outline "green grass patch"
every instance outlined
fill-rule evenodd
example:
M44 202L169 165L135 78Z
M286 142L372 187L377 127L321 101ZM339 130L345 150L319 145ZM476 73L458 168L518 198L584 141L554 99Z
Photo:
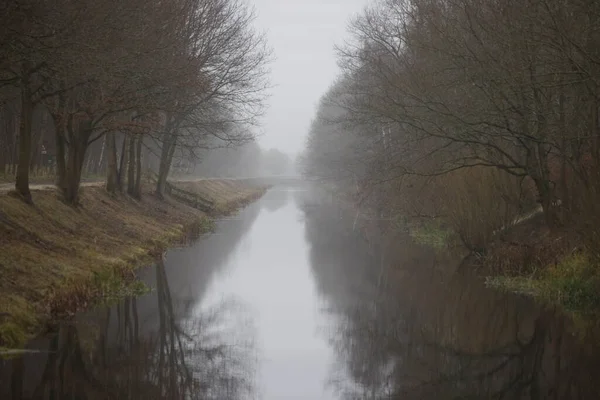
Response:
M453 235L451 230L442 226L441 222L433 221L428 221L418 225L414 225L409 228L410 235L415 242L419 244L430 246L438 250L445 248L449 245Z
M519 294L523 294L535 297L541 297L544 291L542 290L543 282L532 277L521 277L499 276L485 278L486 286Z
M34 308L23 299L16 296L9 295L4 301L10 301L10 306L5 308L5 311L0 318L0 338L2 339L0 349L4 347L11 348L15 348L22 347L28 339L31 334L36 328L38 321Z
M200 232L203 233L214 233L216 229L216 223L214 219L207 217L203 217L205 218L201 218L199 225Z
M586 314L592 313L597 314L600 310L600 274L597 268L584 253L579 253L564 258L559 264L549 267L541 273L536 273L526 277L510 277L506 276L490 277L486 279L486 284L490 287L528 295L542 301L560 305L570 312Z
M147 294L150 290L149 286L138 280L129 280L125 279L113 269L106 269L103 271L94 273L93 282L97 289L99 298L101 298L103 304L112 304L121 300L126 297L135 297Z
M7 348L11 348L22 347L25 343L27 336L26 332L21 325L13 322L6 322L0 326L0 335L3 339L3 342Z

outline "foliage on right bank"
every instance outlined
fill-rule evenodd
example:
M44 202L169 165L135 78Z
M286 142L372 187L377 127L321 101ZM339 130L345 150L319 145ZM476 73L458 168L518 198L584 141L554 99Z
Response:
M420 226L446 225L468 250L490 261L498 260L494 274L515 277L537 268L548 270L535 278L555 282L561 293L570 292L568 304L592 304L585 293L599 289L597 277L600 273L600 62L600 36L595 28L600 22L600 3L588 0L507 2L464 0L458 2L403 0L379 0L351 22L348 42L337 50L342 74L322 98L311 128L304 157L304 173L334 186L339 192L350 193L360 207L370 210L382 227L399 216L409 222L419 221ZM586 269L570 268L573 252L586 260ZM538 257L542 249L551 249L552 257ZM548 230L541 241L528 237ZM514 258L507 252L502 260L502 249L513 249ZM531 231L513 230L518 226L530 227ZM567 270L572 278L557 278Z

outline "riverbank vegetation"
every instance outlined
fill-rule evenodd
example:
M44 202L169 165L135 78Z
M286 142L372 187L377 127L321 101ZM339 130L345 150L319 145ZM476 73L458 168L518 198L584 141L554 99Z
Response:
M261 191L238 182L205 183L201 193L193 194L192 187L175 189L166 179L195 168L213 149L246 147L255 148L255 128L265 106L270 50L263 35L254 28L255 11L242 0L149 1L145 0L58 1L46 2L19 0L0 4L0 218L0 345L16 345L39 326L39 312L44 316L74 312L111 287L115 280L132 275L132 268L150 260L149 256L181 236L189 229L205 233L212 225L207 215L229 212L257 197ZM187 201L185 206L169 193L174 190ZM230 162L240 155L233 150L223 162ZM49 190L48 184L55 184L58 191ZM30 187L37 182L45 186Z
M264 193L264 189L250 186L240 181L204 181L193 183L204 198L225 205L209 214L169 198L162 200L149 194L138 200L125 195L111 195L100 187L86 187L81 194L82 207L75 208L63 203L51 190L32 191L33 209L16 196L1 195L0 202L0 264L2 271L0 310L2 317L0 328L0 345L15 346L22 345L24 339L37 331L48 319L67 317L97 301L140 288L138 284L127 285L133 281L135 269L151 263L170 246L188 238L209 232L213 227L213 217L246 204ZM144 194L152 190L152 186L144 186Z
M506 279L494 279L496 286L515 287L507 284L525 276L548 290L529 292L579 311L597 310L600 272L600 89L600 38L595 28L600 22L600 4L589 0L504 2L466 0L454 1L378 0L351 23L348 41L337 49L342 74L322 98L310 131L304 158L305 174L333 185L338 192L349 193L363 213L378 221L380 230L392 229L392 221L404 220L418 240L433 240L439 248L440 237L458 241L472 254L472 268Z
M254 378L255 373L254 345L244 336L250 334L248 327L242 324L226 324L225 317L239 312L234 302L224 301L190 315L186 302L176 301L181 298L162 260L158 260L149 270L155 289L143 298L126 297L108 307L99 307L78 320L59 325L52 334L36 339L25 355L20 355L18 350L8 351L15 359L2 361L0 398L37 398L51 392L56 398L73 398L134 399L141 398L160 399L164 398L243 399L255 396ZM41 368L46 374L33 374L30 366ZM198 297L203 293L206 284L199 282ZM239 338L234 347L227 343L228 338ZM203 273L209 278L213 272L209 269ZM148 314L147 305L154 306ZM55 382L61 376L60 385Z
M571 321L552 308L543 307L524 297L485 288L478 277L470 273L452 273L452 264L426 246L419 245L403 234L395 239L392 250L385 257L397 255L396 260L381 268L378 259L368 254L378 243L367 243L353 232L356 228L344 209L341 213L336 202L330 201L306 208L306 234L311 260L311 272L315 275L319 296L329 303L326 315L344 322L329 331L337 368L331 368L330 383L350 399L512 399L528 397L531 392L540 399L598 398L599 382L593 372L600 367L598 330L589 330L583 335L576 320Z
M129 0L35 2L23 0L0 5L3 27L0 36L0 175L15 176L15 190L23 200L29 203L33 201L29 187L31 171L53 171L63 202L73 205L80 203L79 189L83 173L106 177L106 190L112 193L122 191L139 198L143 177L149 169L156 175L155 193L162 197L172 168L199 162L197 152L209 148L242 145L254 139L253 128L263 111L266 97L268 66L271 57L264 36L253 28L255 12L241 0L201 0L172 2Z

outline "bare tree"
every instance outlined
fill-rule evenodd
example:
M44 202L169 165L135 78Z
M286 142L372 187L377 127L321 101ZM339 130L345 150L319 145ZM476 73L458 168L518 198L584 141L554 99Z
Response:
M338 52L344 75L344 96L337 96L336 104L344 110L343 118L364 132L374 156L368 163L373 171L370 185L387 185L391 182L414 182L413 176L425 181L451 172L478 167L494 168L533 184L550 226L559 225L571 203L581 197L578 193L591 184L591 170L599 158L595 154L598 131L597 79L597 49L591 45L599 40L592 32L589 24L598 20L598 6L586 1L560 2L500 2L481 0L434 1L382 0L367 8L351 25L351 39ZM365 126L378 127L380 134L366 135ZM355 159L366 159L356 153ZM360 133L347 130L352 136Z
M170 108L164 110L165 120L164 129L160 137L161 149L156 191L158 195L163 195L166 181L177 145L192 148L201 146L207 136L215 136L228 141L242 143L251 138L247 129L231 129L232 125L249 127L255 124L263 109L265 97L267 67L270 57L264 37L253 29L254 12L239 0L220 0L215 2L199 2L195 6L182 30L186 35L189 62L196 66L201 90L196 90Z

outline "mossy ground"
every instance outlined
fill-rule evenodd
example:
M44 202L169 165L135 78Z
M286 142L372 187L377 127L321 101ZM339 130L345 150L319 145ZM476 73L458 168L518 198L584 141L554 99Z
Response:
M425 221L419 224L414 223L409 226L409 232L411 237L416 243L433 247L434 249L439 250L447 249L455 240L453 233L450 229L444 226L441 222L433 221Z
M547 229L541 215L536 218L532 218L505 231L498 235L481 254L472 254L467 265L485 276L487 286L497 289L526 295L546 304L557 305L563 309L575 319L588 321L597 320L600 315L600 269L598 264L578 243L577 237L564 231ZM410 235L415 242L432 247L439 251L447 251L456 240L455 235L440 223L426 221L410 226Z
M112 196L99 187L86 187L82 190L81 205L76 209L61 202L55 192L50 190L33 191L34 206L27 205L11 194L0 194L0 310L0 347L20 347L26 339L40 332L50 319L67 317L103 298L145 290L133 281L135 269L152 262L164 249L191 234L200 234L210 230L214 225L212 218L193 208L170 199L160 200L148 192L139 201L123 195ZM265 190L232 181L222 184L216 180L185 184L218 202L220 208L216 213L230 212L242 205L259 197Z
M600 311L600 275L597 267L584 252L579 252L564 257L560 262L526 276L499 276L487 278L486 282L488 286L519 293L529 295L542 301L562 306L568 312L581 315L597 315Z

